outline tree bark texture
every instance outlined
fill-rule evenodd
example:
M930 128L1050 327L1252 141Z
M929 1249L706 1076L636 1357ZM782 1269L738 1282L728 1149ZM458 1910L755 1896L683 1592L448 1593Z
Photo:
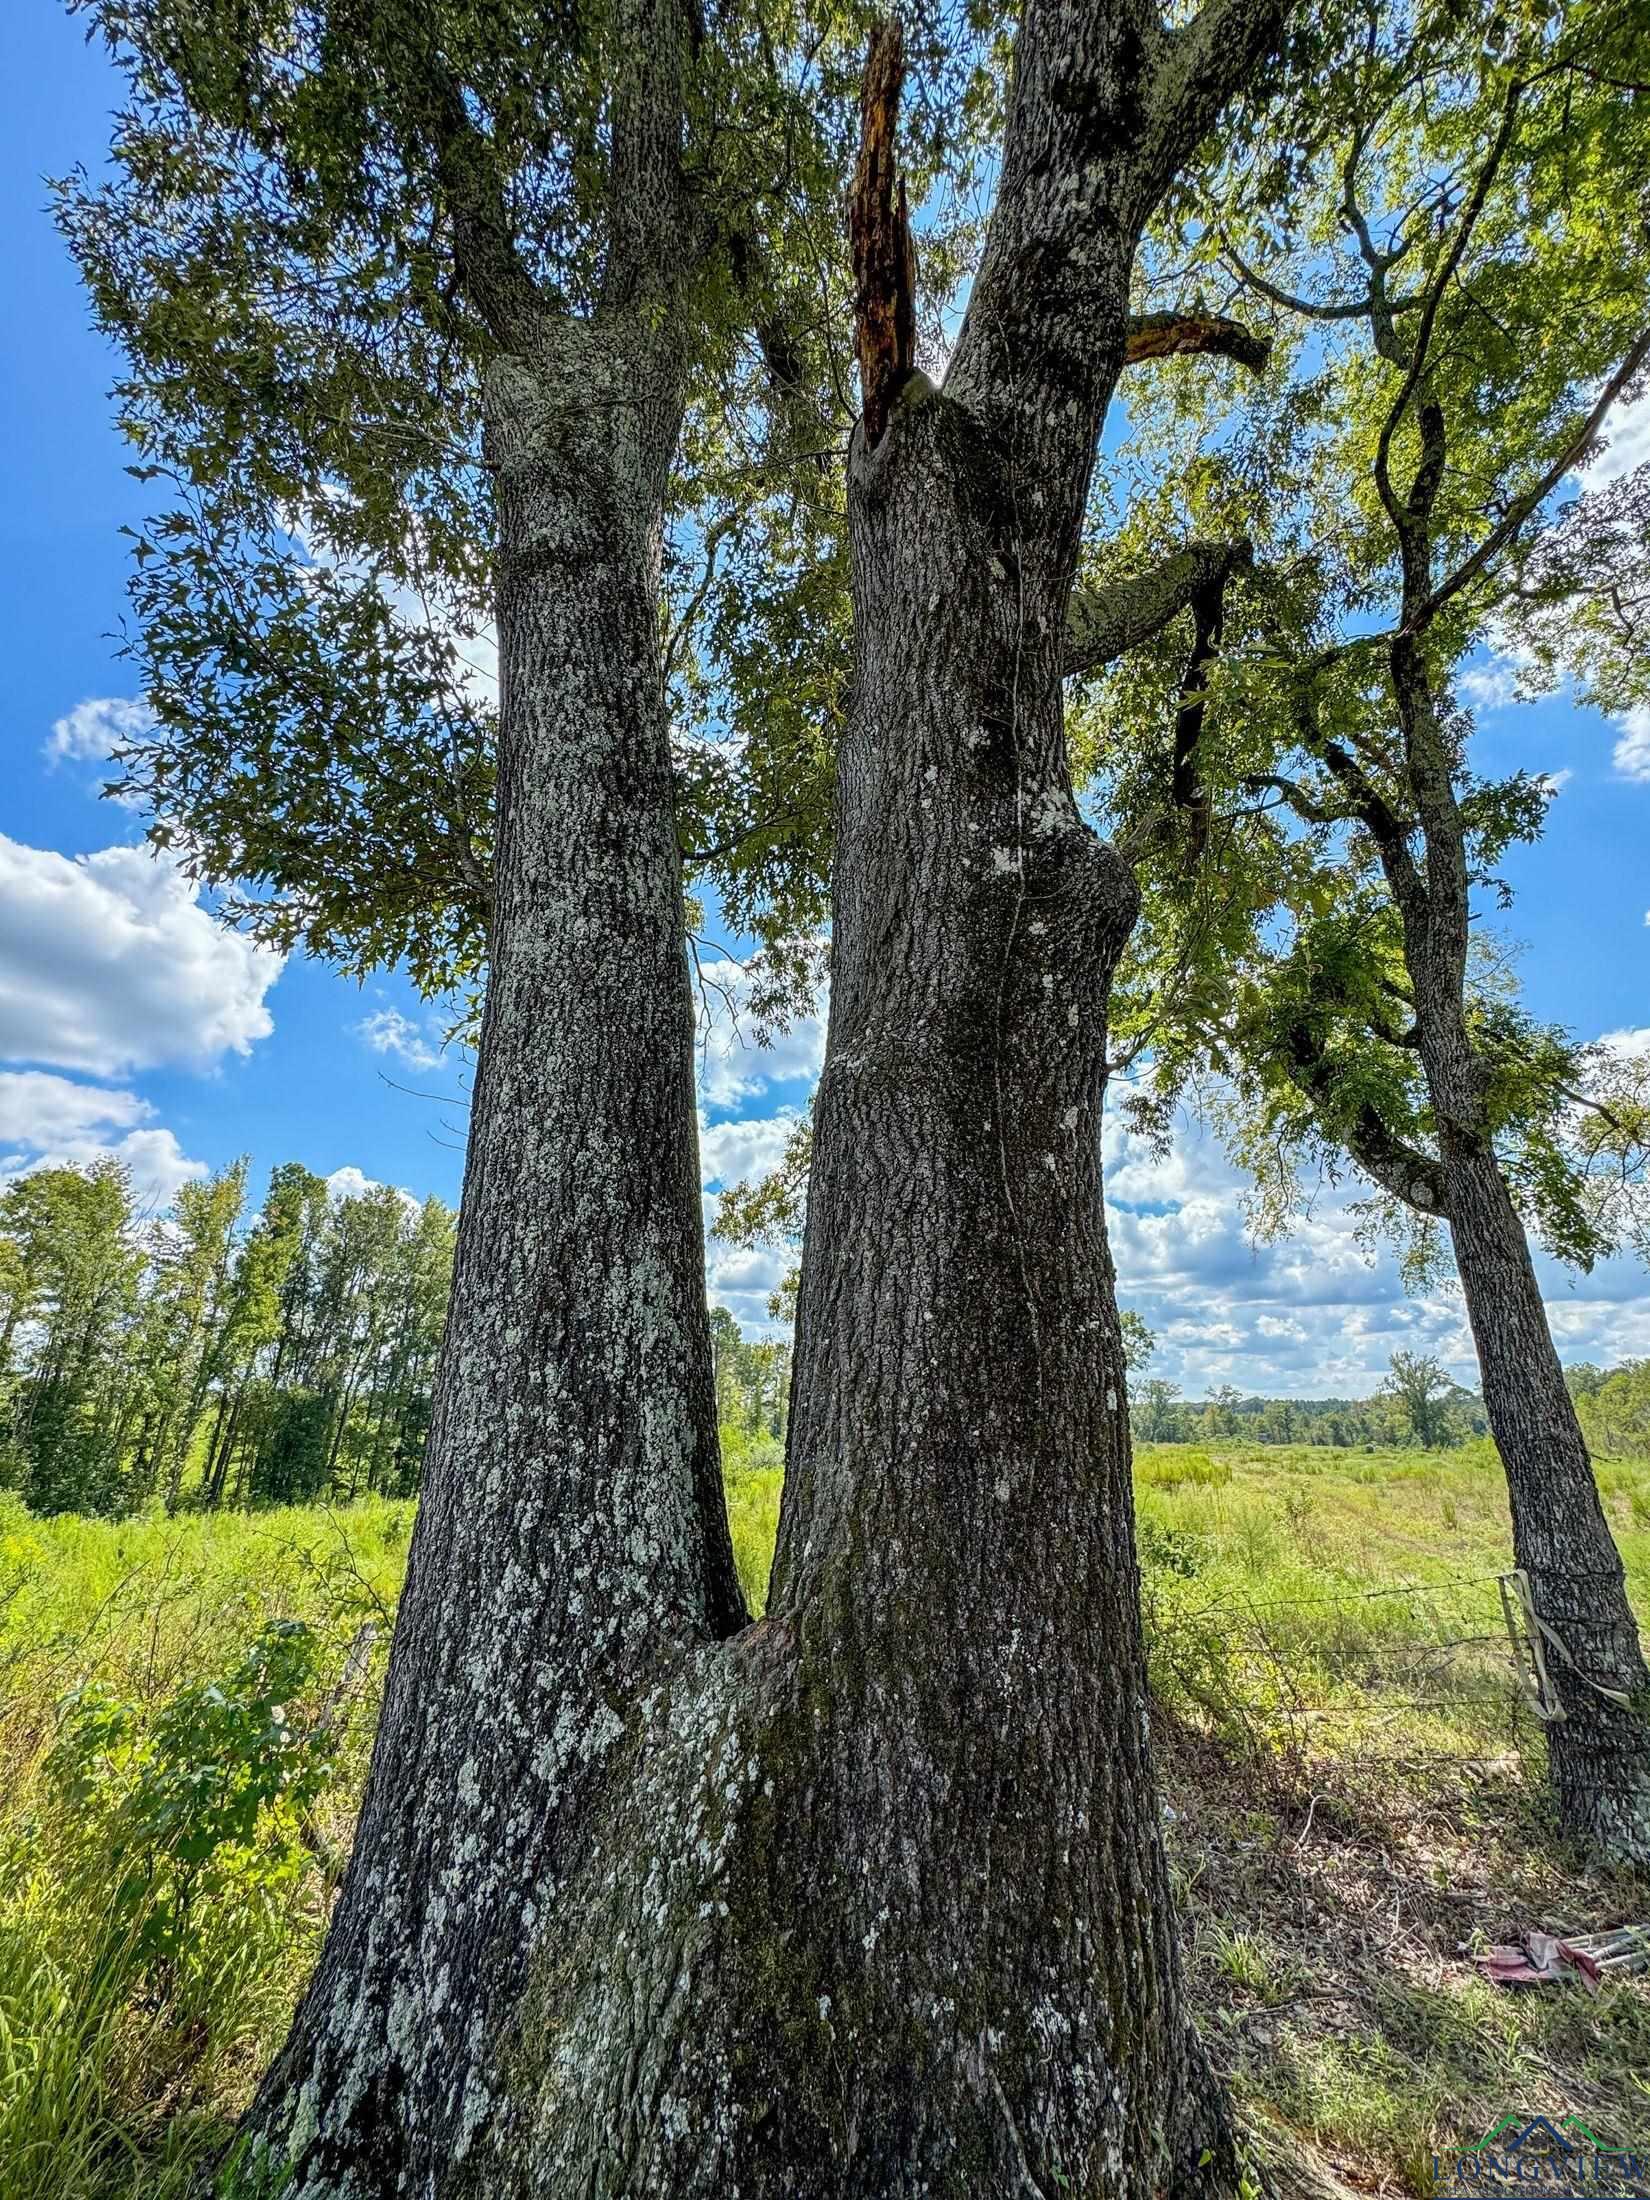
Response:
M1492 1145L1449 1129L1441 1141L1450 1190L1450 1230L1480 1363L1486 1410L1507 1473L1516 1561L1528 1577L1535 1611L1557 1639L1544 1643L1546 1668L1565 1715L1545 1728L1559 1822L1583 1842L1616 1859L1650 1866L1650 1682L1620 1557L1602 1507L1592 1465L1550 1332L1527 1240Z
M501 716L497 902L455 1275L419 1514L373 1765L351 1868L317 1974L253 2118L294 2168L293 2195L444 2191L499 2103L493 2054L498 2015L517 2006L542 1915L559 1895L587 1811L643 1678L681 1645L729 1634L744 1618L721 1496L704 1275L692 1066L693 1028L657 621L660 511L680 406L677 372L660 355L563 325L544 356L496 361L489 391L489 451L499 485Z
M1240 2174L1228 2120L1184 2013L1151 1775L1121 1346L1101 1204L1100 1133L1108 980L1136 907L1127 867L1080 823L1065 767L1061 704L1069 598L1099 428L1126 351L1129 261L1150 207L1275 27L1264 0L1221 0L1177 35L1139 7L1031 0L1022 28L999 207L945 393L910 377L850 460L858 700L841 759L831 1035L818 1113L784 1509L768 1619L743 1628L716 1471L688 1058L689 1014L656 636L658 518L673 421L665 344L618 369L586 338L554 359L501 358L490 394L500 489L504 708L497 919L455 1278L423 1503L357 1849L319 1972L253 2119L288 2200L970 2200L1231 2192Z

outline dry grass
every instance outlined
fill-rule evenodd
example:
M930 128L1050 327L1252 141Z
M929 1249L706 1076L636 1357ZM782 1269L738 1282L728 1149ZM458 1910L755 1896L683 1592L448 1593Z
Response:
M1372 1780L1363 1768L1309 1757L1237 1764L1218 1744L1183 1728L1160 1726L1159 1754L1172 1878L1182 1912L1190 1982L1202 2032L1277 2183L1285 2189L1419 2195L1430 2192L1430 2157L1478 2139L1503 2112L1576 2113L1616 2144L1650 2139L1650 1980L1623 1980L1592 1999L1578 1987L1508 1988L1487 1984L1469 1957L1532 1926L1577 1933L1650 1918L1650 1880L1580 1867L1553 1841L1539 1800L1511 1762L1441 1779L1435 1763L1405 1779L1391 1761Z

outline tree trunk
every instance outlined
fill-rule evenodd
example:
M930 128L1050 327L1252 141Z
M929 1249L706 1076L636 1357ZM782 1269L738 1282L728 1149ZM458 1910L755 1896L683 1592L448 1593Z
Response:
M624 348L565 323L546 334L546 357L499 359L490 372L488 448L498 490L501 707L495 916L454 1281L420 1511L357 1845L320 1966L252 2119L290 2161L292 2200L324 2193L433 2194L510 2124L498 2030L515 2013L546 1918L562 1907L589 1822L631 1743L642 1681L744 1619L722 1503L710 1363L692 1071L693 1020L658 632L661 503L679 415L679 370L657 342Z
M1618 1552L1605 1517L1585 1442L1554 1346L1525 1233L1496 1153L1484 1099L1486 1075L1473 1047L1463 1007L1470 913L1467 844L1446 741L1423 647L1402 634L1391 647L1392 679L1427 856L1424 879L1415 872L1402 840L1381 849L1402 919L1420 1046L1443 1164L1447 1220L1479 1359L1485 1408L1508 1480L1515 1559L1528 1578L1535 1612L1556 1639L1544 1642L1545 1662L1565 1714L1545 1729L1558 1821L1577 1840L1617 1859L1650 1864L1650 1683ZM1427 578L1424 566L1406 578L1405 613Z
M1150 8L1032 0L1022 26L1001 193L946 396L887 408L911 360L910 242L891 176L899 49L874 40L859 205L877 195L895 298L859 299L871 437L856 437L850 485L859 701L842 756L832 1032L816 1143L785 1504L769 1620L744 1628L719 1485L697 1186L687 981L656 624L659 521L680 404L681 331L644 310L621 351L595 326L552 323L543 360L504 354L491 371L489 451L499 489L502 686L496 917L456 1266L418 1526L356 1851L318 1974L252 2119L297 2200L888 2200L1231 2192L1237 2154L1183 2009L1150 1773L1121 1352L1099 1188L1107 981L1134 914L1133 882L1075 814L1060 723L1065 620L1098 431L1124 355L1130 256L1152 204L1272 33L1272 0L1218 0L1172 38Z
M1515 1560L1528 1577L1535 1611L1558 1640L1544 1643L1546 1668L1565 1715L1545 1728L1558 1816L1565 1829L1609 1856L1650 1866L1650 1682L1619 1554L1605 1517L1586 1444L1554 1347L1524 1231L1492 1147L1446 1126L1440 1143L1449 1182L1451 1236L1481 1368L1485 1407L1509 1483ZM1600 1690L1628 1698L1625 1707Z
M1066 774L1060 704L1066 568L1058 546L1025 541L1007 468L959 404L930 395L896 408L884 444L858 456L851 484L859 707L840 760L830 1045L817 1103L784 1510L770 1606L814 1711L808 1750L812 1851L795 1868L813 1967L829 1985L833 2052L854 2079L842 2111L853 2145L820 2193L1159 2193L1233 2178L1228 2127L1184 2011L1150 1765L1122 1350L1101 1198L1100 1131L1110 974L1137 907L1128 869L1080 823Z
M678 1435L644 1474L565 1374L606 1341L539 1330L518 1360L467 1309L520 1261L521 1169L560 1056L507 1046L523 965L501 953L488 1010L447 1359L407 1607L419 1622L431 1552L449 1552L441 1621L483 1671L459 1688L444 1641L402 1631L357 1860L343 1898L361 1935L311 1994L330 2036L389 2040L394 2059L312 2061L293 2200L329 2191L370 2160L364 2191L509 2200L869 2200L1231 2192L1239 2175L1230 2129L1184 2010L1150 1768L1121 1346L1100 1198L1100 1125L1108 977L1135 911L1128 871L1077 819L1060 739L1059 560L1033 579L968 415L940 398L906 408L851 482L862 701L841 757L832 1032L818 1115L785 1504L768 1620L717 1643L736 1618L729 1585L681 1566L706 1540L691 1512L693 1444L678 1413L686 1360L627 1367L610 1412L661 1402ZM684 1081L675 1125L645 1112L665 1033L633 1054L617 997L610 1051L580 1105L583 1142L610 1109L630 1155L688 1148L684 1004L658 963ZM575 1277L571 1312L656 1307L665 1261L625 1259L632 1239L572 1217L532 1270ZM418 1898L389 1865L417 1829L420 1959L374 1981L373 1938ZM504 1451L519 1401L547 1490L529 1575L509 1501L528 1463ZM477 1359L475 1402L455 1445L452 1369ZM635 933L610 969L632 1016L641 1005ZM609 558L576 616L596 621L623 568ZM555 1145L530 1191L551 1223ZM502 2014L484 2055L471 2028L486 2010ZM380 1822L425 1797L390 1843ZM522 1395L541 1361L556 1387Z
M215 1510L222 1502L227 1469L233 1451L245 1393L245 1379L235 1390L232 1406L225 1388L213 1436L207 1471L207 1504Z

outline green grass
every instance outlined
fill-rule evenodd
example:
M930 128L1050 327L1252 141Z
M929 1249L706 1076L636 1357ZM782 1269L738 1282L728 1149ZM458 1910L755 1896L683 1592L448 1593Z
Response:
M1206 2037L1267 2148L1327 2183L1420 2194L1432 2145L1482 2128L1506 2105L1575 2110L1623 2137L1650 2140L1650 1995L1627 1983L1600 2000L1489 1989L1460 1957L1460 1943L1533 1924L1578 1929L1650 1915L1650 1889L1583 1874L1550 1840L1541 1805L1539 1735L1513 1718L1495 1574L1511 1563L1504 1482L1488 1445L1446 1454L1210 1444L1139 1449L1137 1511L1171 1865L1188 1931L1190 1979ZM0 1492L0 2192L6 2200L183 2200L194 2169L224 2140L283 2029L315 1953L349 1840L414 1508L407 1503L134 1521L35 1520ZM225 1689L270 1621L307 1622L316 1669L287 1712L303 1733L364 1622L380 1627L371 1671L316 1794L262 1809L249 1839L224 1847L190 1896L183 1946L155 1954L158 1895L124 1893L109 1835L202 1682ZM777 1443L725 1432L726 1488L735 1555L753 1611L762 1609L783 1484ZM1599 1478L1640 1612L1650 1612L1650 1464L1611 1461ZM113 1726L77 1727L74 1703L117 1707Z
M313 1689L286 1709L300 1733L364 1621L387 1622L400 1584L413 1507L379 1501L347 1509L132 1521L34 1520L0 1492L0 2193L13 2200L172 2200L205 2153L220 2143L282 2033L319 1944L330 1887L346 1853L370 1737L377 1673L339 1724L336 1775L300 1816L266 1808L250 1841L223 1845L190 1904L182 1953L155 1948L156 1890L131 1888L109 1831L168 1709L189 1689L230 1678L268 1621L306 1620L315 1631L322 1664ZM62 1762L66 1707L95 1689L129 1714L126 1735L69 1767Z
M783 1480L783 1446L772 1436L752 1436L726 1429L723 1433L724 1486L735 1560L748 1607L758 1617L764 1613L769 1573L777 1535Z

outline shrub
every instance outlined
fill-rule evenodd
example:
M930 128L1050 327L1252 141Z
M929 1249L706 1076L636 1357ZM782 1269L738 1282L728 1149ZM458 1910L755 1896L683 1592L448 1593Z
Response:
M1206 1548L1204 1539L1191 1531L1164 1526L1148 1518L1141 1518L1137 1531L1141 1567L1148 1573L1171 1574L1184 1579L1194 1578L1202 1569Z

